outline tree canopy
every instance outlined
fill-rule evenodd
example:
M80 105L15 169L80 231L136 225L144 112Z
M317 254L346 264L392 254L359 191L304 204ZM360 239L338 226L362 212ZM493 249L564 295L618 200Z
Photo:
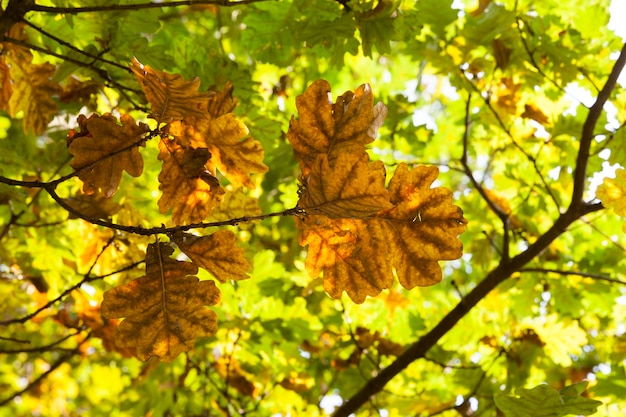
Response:
M194 0L151 2L139 0L1 0L0 9L0 317L0 415L21 416L325 416L500 416L513 417L583 415L623 416L626 410L626 90L619 78L626 61L625 42L609 28L609 0L449 0Z

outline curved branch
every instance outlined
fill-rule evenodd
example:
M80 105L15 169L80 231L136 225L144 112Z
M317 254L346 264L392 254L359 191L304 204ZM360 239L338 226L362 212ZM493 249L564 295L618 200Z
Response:
M588 204L582 200L590 148L594 130L604 106L616 84L617 79L626 63L626 44L625 44L604 86L598 95L595 103L590 109L584 124L574 175L574 187L571 204L565 212L560 215L551 227L523 252L506 262L502 262L494 269L451 311L429 332L412 345L392 363L375 377L368 381L365 386L343 404L336 412L334 417L347 417L356 411L374 395L382 390L387 383L406 368L414 361L421 358L466 315L469 311L491 291L541 253L573 223L585 215L603 209L602 203Z
M574 185L572 195L572 205L579 205L583 203L583 194L586 183L586 175L588 162L590 155L590 149L594 136L594 131L605 104L608 100L626 63L626 44L625 42L606 82L597 97L595 102L590 108L582 128L582 134L573 177Z
M604 208L599 204L585 205L576 210L569 210L561 215L549 230L539 237L536 242L529 246L527 250L514 257L508 262L501 263L494 269L451 311L429 332L423 336L386 368L381 371L377 376L368 381L364 387L354 395L337 410L333 417L347 417L356 411L374 395L382 390L387 383L416 360L424 357L427 352L444 336L480 301L490 292L514 273L521 270L523 266L537 256L544 250L557 238L566 231L568 226L584 215Z

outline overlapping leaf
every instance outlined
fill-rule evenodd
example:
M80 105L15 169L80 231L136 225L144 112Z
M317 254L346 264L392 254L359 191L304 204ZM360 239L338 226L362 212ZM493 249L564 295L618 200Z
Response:
M267 172L268 168L263 162L264 152L260 142L247 136L248 130L245 125L238 120L232 112L237 102L231 96L232 86L228 85L220 92L216 92L210 101L203 105L203 113L199 115L188 115L181 120L170 123L166 130L184 145L196 148L206 147L211 153L212 157L210 162L211 168L216 168L221 172L231 181L237 185L243 185L252 189L254 185L250 178L250 174Z
M298 205L311 213L323 214L332 218L350 217L361 218L371 215L390 205L387 191L384 186L385 174L385 168L381 162L369 163L369 156L365 153L348 153L337 159L335 165L330 167L327 155L319 155L306 179L306 186Z
M22 110L25 117L23 123L25 131L32 131L36 134L41 134L46 128L48 124L57 113L58 109L53 97L59 95L62 89L57 82L51 81L56 71L56 67L50 63L34 64L32 54L24 48L10 47L6 56L6 61L0 64L1 77L3 88L3 102L8 98L6 106L10 115L14 117Z
M205 112L207 102L212 95L211 92L199 93L200 80L196 78L186 81L181 75L155 70L148 66L141 64L135 57L130 68L136 76L151 106L151 116L159 122L168 123L174 120L178 120L184 117L193 115L202 116Z
M294 154L300 165L304 178L308 175L318 159L318 155L327 155L329 165L334 165L335 161L339 156L355 152L359 155L364 152L364 147L375 139L377 131L387 114L387 109L381 102L373 106L374 98L371 88L366 84L361 86L354 92L346 92L333 104L329 97L330 91L330 84L324 80L318 80L309 86L303 95L297 97L298 119L292 118L288 133L288 138L294 150Z
M238 103L232 96L232 84L228 83L221 91L210 91L198 94L199 80L185 81L180 75L170 74L152 69L134 60L131 68L137 77L152 108L152 117L166 124L162 131L172 136L174 140L161 143L159 159L165 162L159 177L163 194L159 202L161 213L173 208L173 221L178 224L193 223L204 220L221 200L224 191L219 185L216 175L218 169L234 184L254 188L250 174L266 172L268 168L263 163L264 152L259 141L248 137L248 129L231 113Z
M105 293L101 308L102 314L108 318L124 318L115 332L117 345L122 348L136 347L138 357L144 361L155 355L165 361L171 361L179 354L193 348L195 338L212 336L217 330L217 315L205 306L215 305L220 299L220 294L213 281L200 281L194 276L198 270L196 264L170 259L173 249L165 243L156 243L148 246L146 258L146 275L122 286L111 289Z
M76 171L80 170L78 176L83 182L83 193L88 194L94 194L100 190L105 197L111 197L117 189L124 171L135 177L141 175L143 168L143 160L138 149L144 134L150 130L145 123L136 124L132 116L125 114L121 116L121 127L117 122L116 117L109 114L101 116L93 115L87 119L83 114L78 117L80 132L71 131L68 141L70 153L75 157L71 165Z
M353 93L346 93L334 104L327 102L328 84L320 80L311 86L304 95L298 98L299 120L292 119L288 136L293 146L302 170L303 187L298 205L307 213L296 223L301 230L300 244L308 247L306 266L312 277L324 273L324 288L333 297L338 298L345 291L354 302L361 303L368 296L374 296L392 285L394 269L400 282L405 288L435 284L441 280L441 270L438 261L457 259L462 255L462 246L457 236L464 231L466 222L460 209L452 204L452 192L446 188L430 188L439 173L436 167L419 166L410 171L404 163L398 166L388 188L385 188L385 170L381 163L370 162L364 146L373 140L386 112L382 103L372 107L373 97L369 87L362 86Z
M236 236L233 232L226 230L220 230L208 236L197 236L187 233L179 233L173 236L172 240L194 263L210 272L217 280L223 283L229 280L240 280L249 278L246 272L250 269L250 265L244 256L244 250L235 245Z
M211 212L213 208L221 202L224 192L217 179L206 167L211 155L206 148L184 148L174 140L163 139L159 144L160 153L158 158L163 162L162 170L158 177L160 184L159 188L163 193L158 202L159 210L164 213L173 208L172 218L176 224L194 223L204 220Z

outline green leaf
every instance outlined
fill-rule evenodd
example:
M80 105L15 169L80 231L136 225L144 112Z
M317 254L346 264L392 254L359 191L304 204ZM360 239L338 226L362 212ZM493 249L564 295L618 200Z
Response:
M521 389L517 390L517 395L495 394L494 399L497 408L507 417L557 417L566 416L570 414L579 414L590 415L596 413L598 408L602 402L582 397L581 396L587 384L586 382L582 382L565 387L559 391L547 385L540 385L531 389Z

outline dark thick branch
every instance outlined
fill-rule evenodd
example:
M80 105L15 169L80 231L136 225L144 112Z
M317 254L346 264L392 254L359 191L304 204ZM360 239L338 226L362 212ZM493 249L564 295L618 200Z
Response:
M567 227L582 216L604 208L599 204L583 205L579 210L569 210L561 215L549 230L525 251L514 257L508 262L502 263L488 274L486 278L481 282L449 313L428 333L423 336L392 363L375 377L368 381L365 386L338 409L333 417L347 417L356 411L374 395L382 390L387 383L417 359L424 358L425 354L465 316L469 311L491 291L543 251L557 238L566 231Z
M590 109L583 127L577 161L574 173L574 187L571 203L567 211L561 214L552 226L522 253L507 261L502 262L429 332L412 345L392 363L375 377L368 381L364 387L349 399L338 410L333 417L348 417L366 403L372 396L381 391L388 382L416 360L421 358L475 306L491 291L541 253L574 222L587 214L603 209L601 204L586 204L582 199L584 188L586 184L586 171L589 158L589 152L595 128L604 106L616 84L617 79L626 63L626 44L625 44L604 86L598 95L595 103Z
M591 144L594 138L594 130L601 115L605 104L608 100L616 84L618 78L623 69L626 64L626 44L624 44L621 51L605 84L599 93L594 104L590 108L586 119L583 125L582 134L573 177L574 185L572 196L572 205L577 205L582 203L583 199L583 194L586 184L586 175L588 162L590 155L590 150Z

